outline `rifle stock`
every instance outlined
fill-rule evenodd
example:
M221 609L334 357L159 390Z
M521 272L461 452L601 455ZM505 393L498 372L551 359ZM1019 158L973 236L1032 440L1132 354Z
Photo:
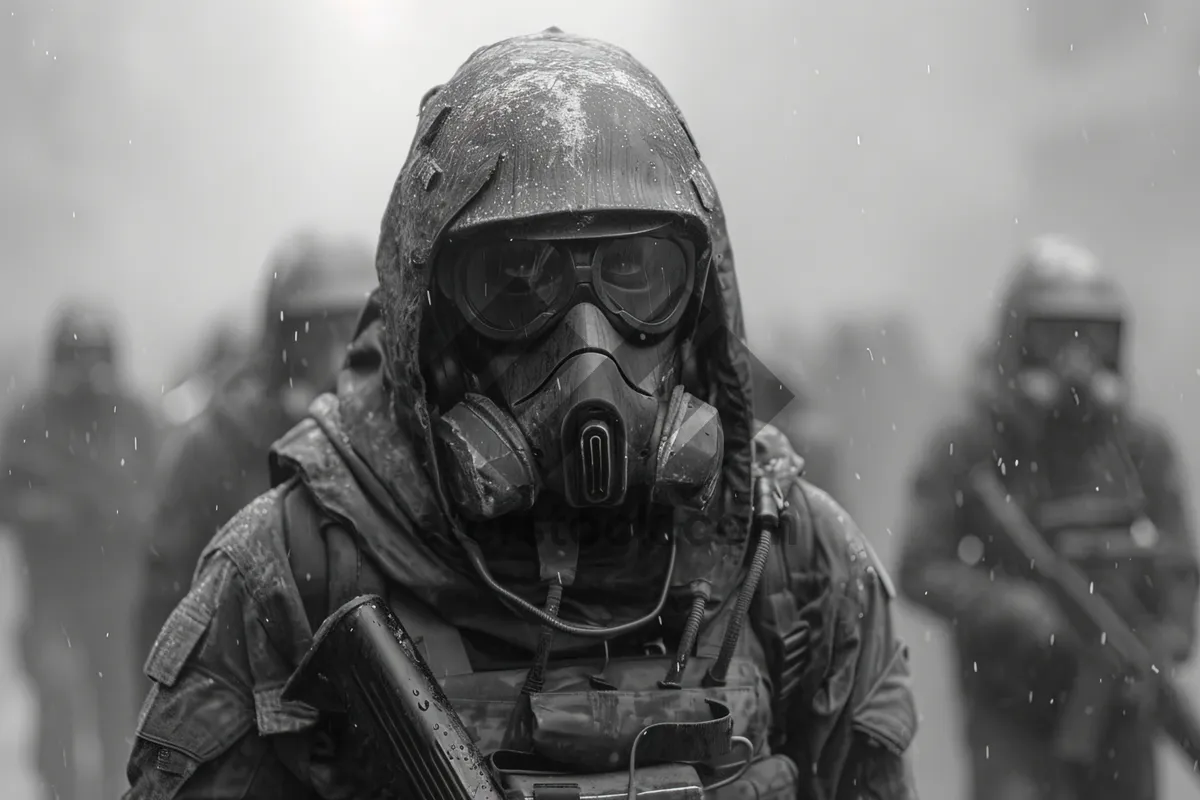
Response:
M1187 697L1167 672L1170 660L1147 646L1103 597L1093 592L1092 583L1073 566L1060 557L1033 526L1019 507L1010 501L1009 495L989 465L982 465L971 472L971 488L996 523L998 532L1010 548L1029 562L1031 568L1085 641L1092 643L1088 654L1103 658L1114 671L1124 671L1153 684L1158 700L1157 712L1159 725L1186 757L1194 774L1200 780L1200 723Z

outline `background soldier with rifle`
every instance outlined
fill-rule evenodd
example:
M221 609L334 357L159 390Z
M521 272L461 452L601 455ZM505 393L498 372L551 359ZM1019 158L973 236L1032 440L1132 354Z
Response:
M169 435L157 465L160 472L151 530L145 551L145 582L139 611L136 659L140 668L164 622L187 591L201 551L218 530L248 502L270 487L266 456L272 443L303 418L312 399L334 385L359 314L376 283L370 247L359 241L301 229L282 241L269 256L262 271L264 285L258 345L227 366L202 409Z
M1167 719L1160 701L1179 696L1159 676L1187 658L1193 649L1197 592L1196 556L1177 460L1166 433L1127 410L1121 345L1128 319L1120 290L1082 246L1057 236L1036 240L1019 265L1002 305L992 367L966 415L939 430L917 471L900 570L901 589L908 598L954 624L976 800L1007 798L1148 800L1155 797L1154 734L1161 723L1195 759L1194 723L1181 703Z

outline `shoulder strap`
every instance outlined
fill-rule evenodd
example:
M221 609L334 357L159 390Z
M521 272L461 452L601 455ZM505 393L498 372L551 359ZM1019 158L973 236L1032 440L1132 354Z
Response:
M328 589L328 573L324 543L321 533L321 517L305 487L298 482L286 491L283 502L283 526L289 561L311 630L314 634L327 616L330 609Z
M352 534L321 511L301 483L287 491L284 500L284 526L290 564L311 629L314 633L330 613L361 594L386 595L386 582L368 558L364 559Z
M284 523L289 551L289 559L311 629L314 633L331 612L364 593L384 596L437 677L471 674L473 670L460 632L440 618L434 611L398 586L390 586L380 571L369 558L365 558L353 534L342 525L322 513L302 485L298 484L286 493L284 504Z
M383 576L370 559L364 558L361 550L352 534L336 522L330 521L325 524L325 539L329 570L329 607L330 613L356 597L366 594L386 596L387 588Z

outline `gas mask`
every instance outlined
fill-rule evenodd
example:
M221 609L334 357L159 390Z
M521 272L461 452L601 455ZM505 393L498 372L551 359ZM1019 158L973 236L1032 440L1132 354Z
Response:
M684 391L679 378L681 355L703 277L697 275L694 246L665 226L602 238L528 238L448 243L438 257L434 319L458 321L454 342L428 369L444 409L433 423L444 480L457 507L466 518L479 522L531 508L544 491L577 509L604 509L648 502L704 510L716 492L723 455L723 435L717 409ZM460 371L459 381L449 379L450 371Z
M54 391L61 395L72 395L101 397L110 395L115 392L117 382L112 350L108 345L76 345L68 347L59 346L56 350L51 376L51 385Z
M1030 318L1025 325L1020 368L1015 381L1024 401L1043 419L1053 419L1068 423L1108 422L1121 411L1126 397L1126 385L1119 371L1121 324L1115 320L1079 320Z

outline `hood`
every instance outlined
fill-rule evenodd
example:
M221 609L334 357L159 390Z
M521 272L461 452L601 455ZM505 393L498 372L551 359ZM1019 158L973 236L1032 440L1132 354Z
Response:
M717 194L682 115L660 82L628 53L609 44L553 31L509 39L475 52L450 80L424 101L410 154L395 184L382 223L376 263L381 289L367 315L383 316L390 412L397 427L411 438L416 458L435 491L444 516L453 517L442 495L421 368L420 334L437 247L450 235L483 226L553 217L587 225L597 213L644 211L676 217L701 244L697 267L704 291L689 358L696 366L689 390L719 409L725 434L725 521L729 535L743 536L749 522L752 415L749 360L741 338L742 317L735 274Z

